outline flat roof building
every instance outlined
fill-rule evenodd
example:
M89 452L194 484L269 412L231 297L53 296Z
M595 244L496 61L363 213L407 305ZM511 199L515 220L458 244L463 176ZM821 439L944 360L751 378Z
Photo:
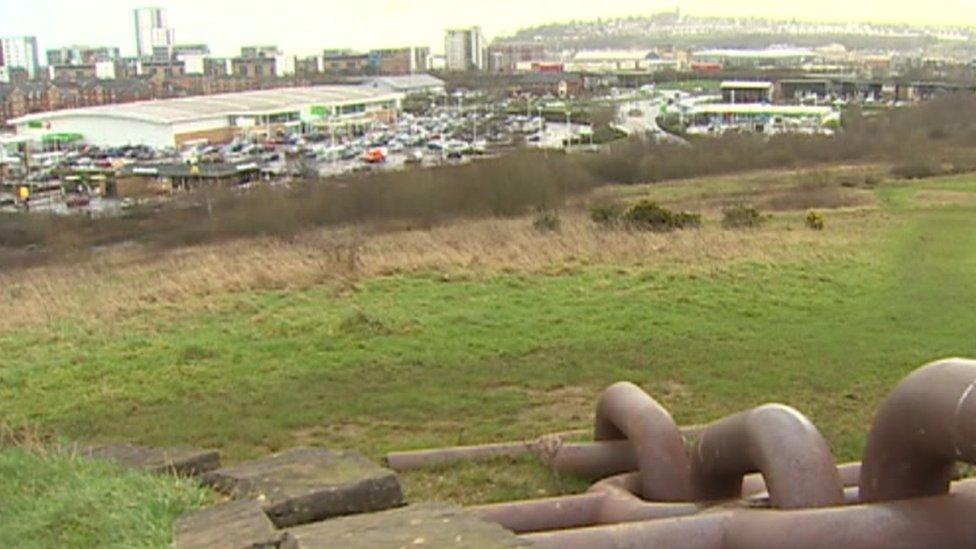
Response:
M401 93L406 95L429 94L444 94L446 91L446 84L443 80L427 74L417 74L415 75L393 76L378 77L368 80L363 85L367 87L388 92Z
M131 145L145 145L157 148L178 147L188 142L226 143L241 135L259 135L272 136L278 132L303 130L327 120L329 124L364 124L375 119L388 119L399 109L403 94L360 86L321 86L302 88L289 88L150 101L39 113L14 119L9 122L22 135L40 140L48 133L80 135L85 143L108 147Z
M770 48L757 50L753 49L716 49L699 51L692 54L692 62L702 64L713 64L720 65L726 69L775 69L798 68L816 61L821 57L813 50L798 48Z

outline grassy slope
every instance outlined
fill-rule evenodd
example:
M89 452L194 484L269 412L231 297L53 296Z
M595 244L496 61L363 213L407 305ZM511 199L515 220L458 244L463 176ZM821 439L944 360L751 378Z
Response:
M109 464L76 459L68 456L40 455L17 449L0 450L0 494L4 494L0 514L0 547L126 547L167 547L170 542L172 521L187 510L204 505L210 500L207 493L185 481L122 471Z
M735 262L706 270L634 266L577 268L559 276L509 274L483 279L448 281L439 276L414 275L373 279L346 293L325 286L301 292L266 292L229 295L207 313L188 313L175 324L146 318L120 320L93 330L65 323L53 329L0 334L0 418L14 424L33 423L73 438L192 444L221 448L232 461L303 443L356 448L376 457L389 450L533 437L546 432L586 427L598 392L612 382L627 378L644 386L685 423L701 422L768 401L783 401L809 414L830 440L839 459L857 459L876 404L901 376L926 361L950 355L976 356L976 340L969 329L976 321L976 287L969 283L976 258L976 208L964 205L934 206L920 199L922 192L972 193L976 183L956 178L879 191L885 209L869 214L828 214L832 216L865 215L886 227L877 240L865 241L859 251L817 261ZM406 479L412 498L446 497L465 502L494 501L579 489L578 482L551 477L534 464L497 462L412 474Z

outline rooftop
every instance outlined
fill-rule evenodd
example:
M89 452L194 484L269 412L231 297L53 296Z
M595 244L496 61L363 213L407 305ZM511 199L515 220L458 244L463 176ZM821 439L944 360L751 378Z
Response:
M301 88L287 88L148 101L64 110L34 114L11 120L12 124L21 124L33 121L42 121L59 118L85 116L119 118L158 124L166 124L239 115L272 114L282 112L300 110L304 107L318 104L337 105L397 98L396 94L360 86L320 86Z
M783 58L806 57L816 55L813 51L808 49L788 48L775 48L771 49L713 49L694 52L695 56L738 58L782 59Z
M744 89L767 90L773 87L773 83L764 81L725 81L721 83L721 89Z
M720 115L724 114L739 115L820 116L827 116L835 112L833 108L822 106L769 105L763 104L701 104L694 107L692 111L695 114L711 114Z
M583 50L575 54L574 61L638 61L647 59L654 53L649 50Z
M428 74L412 74L414 75L388 76L373 78L364 83L364 86L370 88L376 88L380 85L396 90L406 91L420 88L443 87L446 85L444 81Z

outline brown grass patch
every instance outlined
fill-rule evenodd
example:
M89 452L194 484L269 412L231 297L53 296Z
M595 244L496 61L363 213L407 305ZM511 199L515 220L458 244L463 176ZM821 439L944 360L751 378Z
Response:
M162 252L137 246L103 251L82 262L50 265L0 273L0 329L9 329L68 318L93 322L115 315L134 316L152 310L154 315L183 315L187 308L211 307L221 294L259 290L296 290L333 283L339 291L364 278L422 272L442 272L446 282L513 272L558 274L593 265L655 266L685 270L709 270L734 260L768 262L835 255L872 228L853 214L832 219L831 225L841 230L825 235L802 230L799 219L754 231L725 231L711 224L701 229L662 234L605 229L595 225L582 213L564 214L560 232L541 233L533 228L531 218L470 221L430 229L368 235L354 229L310 231L290 240L259 238Z

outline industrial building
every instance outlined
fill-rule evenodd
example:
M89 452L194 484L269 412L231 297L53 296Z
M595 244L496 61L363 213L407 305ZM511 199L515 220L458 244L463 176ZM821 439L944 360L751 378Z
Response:
M179 147L191 143L227 143L240 136L260 136L271 137L284 133L298 133L325 128L364 129L374 122L392 120L399 109L403 94L362 86L322 86L318 87L276 89L64 110L27 115L10 121L20 135L41 141L47 135L74 136L85 143L107 147L130 145L145 145L157 148Z
M385 91L391 93L400 93L406 95L424 95L428 94L439 95L446 93L446 84L443 80L427 74L417 74L415 75L391 76L378 77L368 80L363 85L370 88Z
M772 82L750 81L726 81L721 84L720 88L724 103L733 104L768 103L772 103L774 98L774 90L775 86Z
M796 69L815 62L820 58L817 53L808 49L782 48L772 48L760 50L740 49L719 49L698 51L692 54L691 59L693 64L718 66L727 70L738 69Z

